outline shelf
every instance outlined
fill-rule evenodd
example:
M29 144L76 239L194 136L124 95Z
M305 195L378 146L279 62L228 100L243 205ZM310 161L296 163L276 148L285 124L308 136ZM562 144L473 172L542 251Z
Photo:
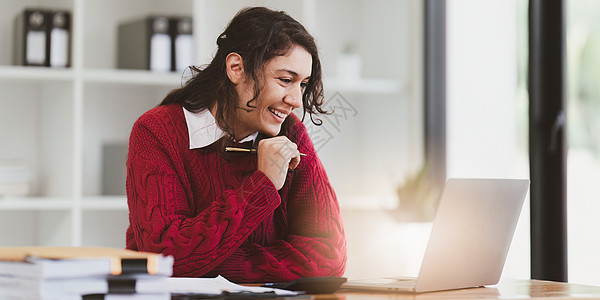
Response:
M146 85L173 86L171 87L179 86L187 80L180 73L168 73L154 72L143 70L93 69L85 69L83 77L86 82L95 83L129 84L140 85Z
M97 83L147 85L171 87L183 85L188 78L179 73L168 73L154 72L143 70L97 69L85 69L83 72L83 78L85 82L92 83ZM324 78L324 87L328 90L333 90L341 92L352 92L378 94L393 94L402 92L402 85L398 82L390 79L368 78L345 79L332 77L334 78ZM0 79L21 80L67 81L71 81L75 78L73 69L56 69L44 67L16 66L0 66Z
M72 199L68 198L51 198L29 197L9 197L5 198L0 198L0 211L16 211L20 210L43 211L70 210L72 207Z
M41 67L25 66L0 66L0 79L21 80L33 80L56 81L70 81L74 79L74 72L70 69Z
M324 79L324 88L327 90L342 92L367 93L372 94L396 94L402 92L403 88L399 82L391 79L373 78L343 78L333 77Z
M50 210L70 210L73 206L73 199L67 198L16 197L8 197L6 198L0 198L0 211L29 210L43 211ZM85 197L81 202L81 208L84 210L127 210L127 198L124 196L100 196L96 197Z
M58 210L70 210L73 206L73 199L69 198L21 197L8 197L6 198L0 198L0 211L31 210L39 211ZM128 210L126 196L99 196L97 197L85 197L81 202L82 209L87 210Z
M124 211L128 210L127 201L126 196L98 196L96 197L85 197L82 201L82 209L87 211L92 210L113 210Z

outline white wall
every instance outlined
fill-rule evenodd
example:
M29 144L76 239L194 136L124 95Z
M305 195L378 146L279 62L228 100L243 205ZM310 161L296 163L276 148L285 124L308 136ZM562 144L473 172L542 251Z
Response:
M447 130L447 177L488 177L529 178L526 141L527 127L522 126L523 117L527 112L523 107L523 103L518 96L517 83L517 0L449 0L447 4ZM529 206L526 200L503 275L518 278L529 278Z

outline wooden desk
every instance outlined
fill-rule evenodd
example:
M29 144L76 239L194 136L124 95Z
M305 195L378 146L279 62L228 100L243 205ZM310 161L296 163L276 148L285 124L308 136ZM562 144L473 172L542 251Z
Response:
M392 299L396 300L409 299L421 300L434 299L545 299L549 298L572 299L600 299L600 287L576 284L534 280L516 280L504 279L497 285L488 287L417 294L380 293L364 292L359 292L340 290L336 294L322 295L315 295L314 300L383 300Z

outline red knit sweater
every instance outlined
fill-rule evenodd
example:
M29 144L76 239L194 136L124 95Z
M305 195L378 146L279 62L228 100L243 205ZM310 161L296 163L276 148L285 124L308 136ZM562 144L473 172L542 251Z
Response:
M265 174L257 170L257 156L245 153L224 154L218 141L205 148L190 150L187 126L181 106L173 104L154 108L142 115L134 125L131 133L127 165L127 193L130 223L126 236L127 249L161 253L175 256L174 276L200 277L221 275L236 282L256 282L289 281L299 277L322 276L339 276L344 273L346 260L346 242L342 220L336 196L304 126L295 115L291 113L281 129L297 145L300 152L307 154L296 169L288 173L284 187L278 191Z

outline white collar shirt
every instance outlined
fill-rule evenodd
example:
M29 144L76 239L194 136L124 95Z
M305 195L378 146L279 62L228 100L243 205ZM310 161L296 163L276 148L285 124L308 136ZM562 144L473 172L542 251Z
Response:
M191 149L203 148L213 143L227 134L218 126L214 117L208 109L204 109L198 112L191 112L184 108L182 108L184 113L185 118L188 129L190 148ZM258 131L244 138L239 143L254 141L258 135Z

